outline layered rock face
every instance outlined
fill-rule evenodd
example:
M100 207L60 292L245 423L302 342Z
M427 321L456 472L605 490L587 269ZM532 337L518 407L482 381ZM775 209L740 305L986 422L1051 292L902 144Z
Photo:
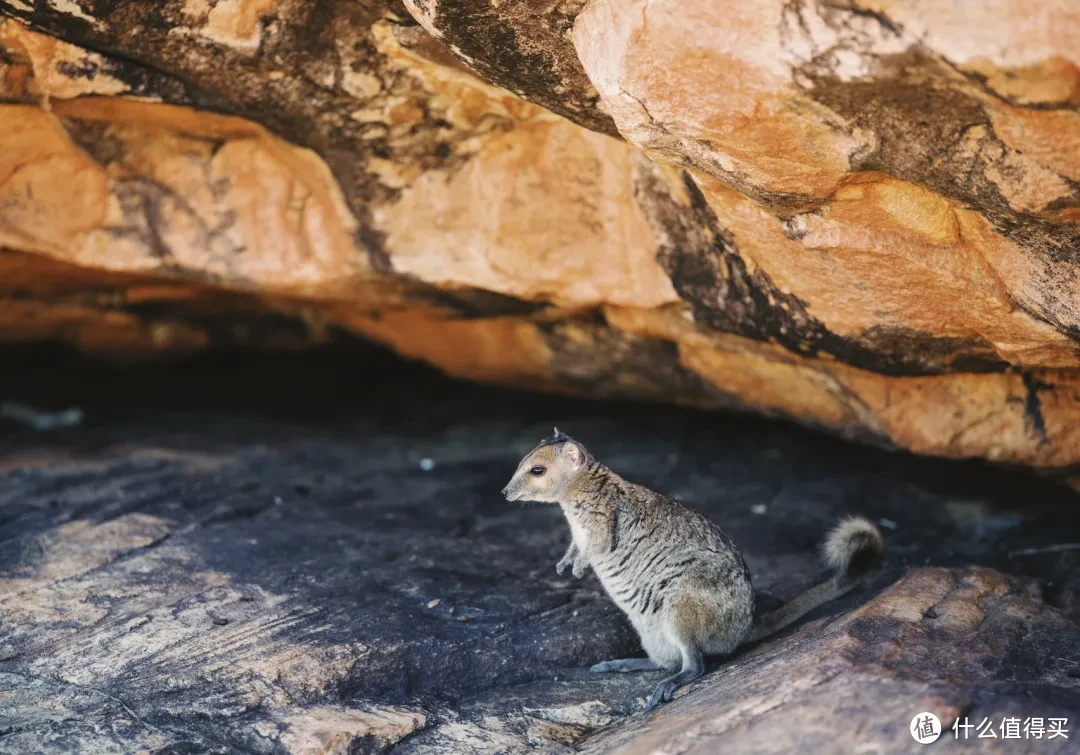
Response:
M1067 469L1080 461L1080 225L1080 9L1070 3L828 2L756 0L735 5L683 0L405 0L164 0L158 3L0 0L0 338L61 339L98 353L138 356L249 342L285 348L357 334L464 378L593 395L639 397L776 414L852 437L935 454Z

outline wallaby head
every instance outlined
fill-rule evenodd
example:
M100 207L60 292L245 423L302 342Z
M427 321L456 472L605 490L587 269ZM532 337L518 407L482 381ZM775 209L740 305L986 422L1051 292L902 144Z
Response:
M523 458L513 476L502 492L508 501L529 501L543 503L558 503L564 501L569 491L584 469L590 457L582 445L555 428L553 436L543 441Z

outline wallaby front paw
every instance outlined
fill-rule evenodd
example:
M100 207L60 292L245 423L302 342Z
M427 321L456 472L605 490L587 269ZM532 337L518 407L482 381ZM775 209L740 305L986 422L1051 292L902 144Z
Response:
M573 559L573 575L579 579L583 577L590 565L588 560L579 555Z

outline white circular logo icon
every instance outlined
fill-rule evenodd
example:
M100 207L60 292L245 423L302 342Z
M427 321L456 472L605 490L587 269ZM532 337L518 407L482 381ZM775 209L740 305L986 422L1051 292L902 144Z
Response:
M914 739L921 744L929 744L935 742L940 736L942 732L940 721L937 716L929 712L924 712L916 715L912 720L909 729Z

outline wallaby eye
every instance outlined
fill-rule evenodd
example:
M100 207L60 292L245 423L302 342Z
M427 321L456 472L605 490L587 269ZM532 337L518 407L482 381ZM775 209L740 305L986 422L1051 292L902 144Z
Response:
M541 476L545 473L546 469L543 465L538 465L530 468L530 474L537 477Z

